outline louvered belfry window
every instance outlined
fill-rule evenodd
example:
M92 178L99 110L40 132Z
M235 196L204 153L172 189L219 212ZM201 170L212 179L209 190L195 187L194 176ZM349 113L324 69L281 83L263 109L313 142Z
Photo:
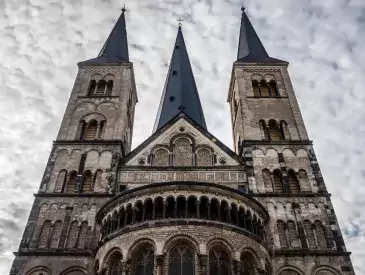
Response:
M76 188L76 183L77 173L76 171L72 171L70 174L67 184L65 192L68 193L74 193L74 191Z
M92 182L91 173L90 171L86 171L84 174L82 186L82 188L81 192L83 193L87 193L91 191L92 186Z
M270 120L269 123L269 135L271 140L275 141L282 140L280 130L276 121L274 120Z
M298 181L296 176L294 172L293 171L289 171L288 175L288 179L291 193L299 193L300 191L300 189Z
M186 245L177 245L171 252L169 262L169 275L193 275L195 274L194 265L194 255L190 248Z
M85 126L84 135L84 139L87 140L92 140L96 139L97 129L97 122L94 120L90 122Z

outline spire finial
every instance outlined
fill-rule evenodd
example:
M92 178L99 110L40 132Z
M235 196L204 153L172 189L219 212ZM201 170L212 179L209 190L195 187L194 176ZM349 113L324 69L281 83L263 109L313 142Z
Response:
M245 10L245 8L242 2L241 11L244 12Z
M182 22L185 20L181 17L178 19L177 20L179 23L178 24L180 30L182 26Z
M122 9L121 9L124 14L126 10L125 4L125 2Z

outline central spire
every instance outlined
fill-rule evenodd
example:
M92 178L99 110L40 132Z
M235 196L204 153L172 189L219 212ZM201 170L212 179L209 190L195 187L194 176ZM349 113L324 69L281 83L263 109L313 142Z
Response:
M185 44L182 32L181 24L179 24L177 36L172 56L168 73L159 107L154 127L154 132L162 127L173 118L180 113L185 113L188 117L201 126L206 129L206 124L195 81Z

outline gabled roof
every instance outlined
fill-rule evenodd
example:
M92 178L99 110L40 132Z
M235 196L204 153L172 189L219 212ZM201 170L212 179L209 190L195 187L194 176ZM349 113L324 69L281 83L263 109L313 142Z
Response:
M80 62L80 64L93 63L114 63L129 62L128 44L127 37L125 17L125 10L123 7L122 12L119 18L108 37L101 50L97 57L86 61Z
M262 43L250 21L246 13L244 8L242 6L242 14L239 41L237 58L237 62L258 62L258 63L262 62L283 63L288 63L284 61L270 57L267 52Z
M181 112L183 112L203 128L206 129L206 124L193 73L189 59L182 32L181 26L179 26L176 40L172 56L168 73L158 111L154 127L154 132L161 128L170 120Z
M187 122L216 146L220 148L226 154L237 162L244 166L243 160L233 151L211 134L204 128L202 126L191 119L182 112L181 112L174 117L166 124L160 128L142 143L123 158L122 162L124 164L131 160L140 154L147 147L160 137L165 135L166 132L183 118Z

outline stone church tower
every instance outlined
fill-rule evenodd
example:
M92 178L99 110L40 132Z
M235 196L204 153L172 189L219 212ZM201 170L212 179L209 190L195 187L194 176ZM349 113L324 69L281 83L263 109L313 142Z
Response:
M269 56L243 9L237 59L233 64L228 96L231 111L234 152L223 144L208 131L180 25L152 135L132 151L131 143L137 94L132 63L129 59L124 9L97 58L78 63L79 70L58 135L55 141L18 250L10 274L43 275L270 275L349 275L354 273L337 221L311 142L308 137L287 69L289 63Z

